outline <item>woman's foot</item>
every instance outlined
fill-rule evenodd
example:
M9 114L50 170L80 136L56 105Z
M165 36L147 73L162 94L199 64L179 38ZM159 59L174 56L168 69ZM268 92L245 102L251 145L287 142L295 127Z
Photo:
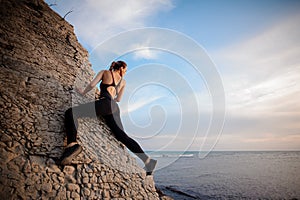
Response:
M157 163L157 160L151 159L149 161L145 163L145 167L144 168L146 171L147 176L150 175L152 175L154 169Z
M72 160L79 154L81 153L82 149L82 148L79 144L75 144L71 146L69 146L67 147L64 152L60 160L60 164L62 165L66 165L71 164Z

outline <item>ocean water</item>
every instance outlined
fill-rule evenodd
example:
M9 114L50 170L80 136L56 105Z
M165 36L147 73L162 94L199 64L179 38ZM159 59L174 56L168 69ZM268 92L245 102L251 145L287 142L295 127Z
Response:
M176 199L184 200L199 199L300 199L300 151L294 152L212 152L202 159L198 158L198 152L157 152L151 153L151 157L155 157L158 161L157 171L155 171L154 178L157 186L166 194Z

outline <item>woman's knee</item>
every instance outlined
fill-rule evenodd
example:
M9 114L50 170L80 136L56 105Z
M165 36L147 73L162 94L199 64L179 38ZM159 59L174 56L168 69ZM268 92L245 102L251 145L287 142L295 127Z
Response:
M129 137L126 133L122 133L124 134L118 134L116 135L116 139L123 143L123 144L128 145L126 144L131 144L133 140L133 139Z

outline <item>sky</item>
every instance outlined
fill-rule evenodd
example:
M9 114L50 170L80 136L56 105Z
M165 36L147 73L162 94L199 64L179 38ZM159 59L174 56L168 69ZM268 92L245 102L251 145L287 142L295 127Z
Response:
M300 1L294 0L279 1L275 0L245 0L241 1L201 0L127 0L84 0L45 0L50 6L73 26L79 41L90 53L89 59L95 72L106 69L113 60L125 60L128 65L125 94L120 105L122 119L126 132L140 143L145 150L193 150L197 151L226 150L300 150L300 61Z

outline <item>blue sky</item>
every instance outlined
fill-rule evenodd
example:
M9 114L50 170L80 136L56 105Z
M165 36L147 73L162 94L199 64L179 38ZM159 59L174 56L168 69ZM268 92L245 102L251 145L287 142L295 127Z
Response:
M275 24L284 18L293 13L299 12L299 1L284 1L268 0L262 1L244 0L240 1L232 0L222 1L218 0L206 1L195 1L175 1L174 4L175 8L170 12L163 13L153 24L154 26L165 27L185 33L196 40L206 48L211 49L220 48L220 46L229 45L234 42L238 42L255 34L258 34L268 26Z
M298 102L300 95L300 1L253 0L233 1L159 0L123 1L119 0L105 1L88 0L84 1L74 0L55 1L47 0L47 4L56 3L52 8L63 17L70 10L74 11L65 17L73 26L80 42L89 52L91 65L96 72L107 67L112 60L123 59L128 63L127 85L126 93L120 105L122 112L122 118L126 131L148 150L239 150L300 150L300 106ZM224 113L226 113L224 127L220 127ZM225 105L224 111L221 104Z

